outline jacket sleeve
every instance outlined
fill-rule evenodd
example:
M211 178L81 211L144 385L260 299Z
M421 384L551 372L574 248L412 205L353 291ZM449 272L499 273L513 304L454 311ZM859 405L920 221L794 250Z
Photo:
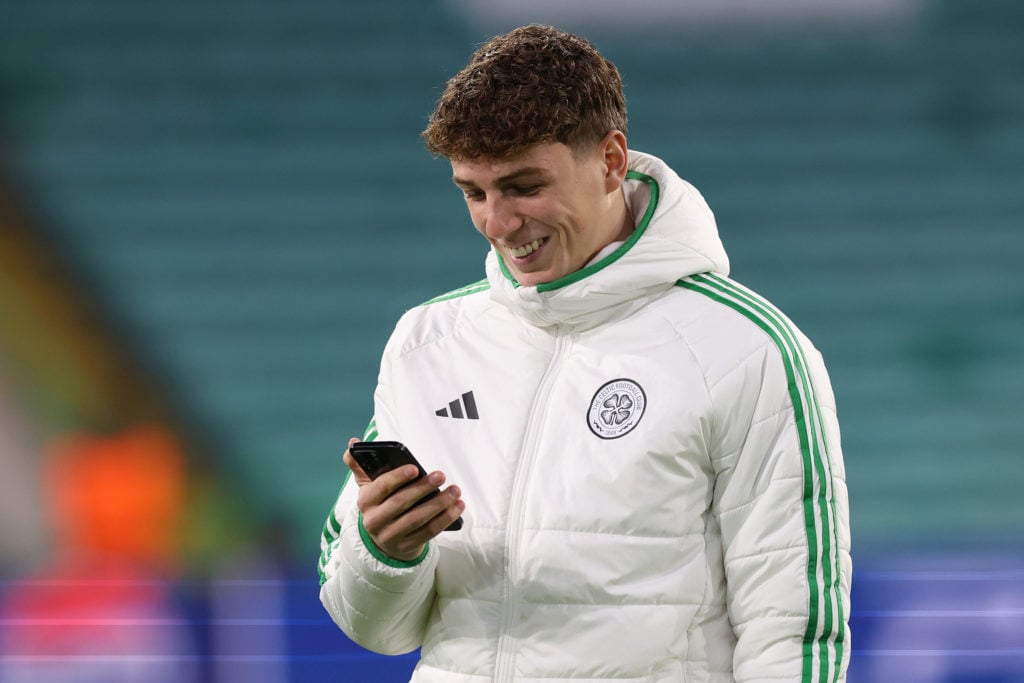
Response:
M844 681L850 654L848 621L851 570L847 493L834 398L821 356L798 330L779 317L772 325L760 324L766 341L711 387L714 416L712 461L717 474L712 509L721 529L729 616L737 639L733 667L737 683L760 681L798 681L808 683Z
M319 564L321 602L336 623L353 641L366 648L384 654L404 654L421 646L434 596L434 573L437 563L437 552L429 543L422 555L409 563L390 558L376 547L362 525L356 502L358 488L353 477L347 476L339 496L326 521L321 539L321 554ZM363 438L369 441L379 437L397 439L399 432L391 409L388 353L386 349L375 398L376 415Z

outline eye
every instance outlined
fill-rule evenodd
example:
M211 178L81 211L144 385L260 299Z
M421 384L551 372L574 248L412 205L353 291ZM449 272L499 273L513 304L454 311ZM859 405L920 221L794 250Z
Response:
M511 193L521 196L531 196L537 194L542 189L542 185L538 184L533 185L517 186L511 188Z
M482 201L485 197L484 193L480 190L476 189L467 189L463 191L465 199L468 201Z

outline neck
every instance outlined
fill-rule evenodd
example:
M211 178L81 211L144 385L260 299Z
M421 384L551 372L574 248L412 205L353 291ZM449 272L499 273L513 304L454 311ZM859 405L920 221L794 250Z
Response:
M633 232L635 228L634 222L625 200L625 195L624 191L620 189L616 195L614 212L617 216L616 221L619 226L613 237L608 243L626 240Z

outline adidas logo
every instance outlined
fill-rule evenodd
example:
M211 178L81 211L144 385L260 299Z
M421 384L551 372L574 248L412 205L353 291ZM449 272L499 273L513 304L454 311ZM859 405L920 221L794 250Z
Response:
M462 394L460 398L452 401L446 407L436 410L435 414L440 417L449 417L457 419L469 419L474 420L479 419L475 400L472 390Z

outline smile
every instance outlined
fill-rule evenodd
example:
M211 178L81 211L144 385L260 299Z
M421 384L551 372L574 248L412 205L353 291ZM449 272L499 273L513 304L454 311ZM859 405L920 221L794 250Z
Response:
M507 253L516 258L522 258L539 249L546 239L547 238L540 238L517 248L509 248Z

